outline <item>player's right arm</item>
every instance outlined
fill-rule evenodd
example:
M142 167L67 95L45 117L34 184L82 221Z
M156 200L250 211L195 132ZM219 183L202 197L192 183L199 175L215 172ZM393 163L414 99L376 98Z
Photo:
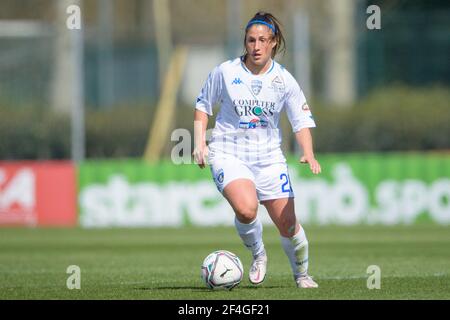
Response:
M193 154L194 160L202 170L206 164L206 158L208 154L208 148L206 144L206 132L209 116L213 115L212 108L220 99L222 91L222 83L223 79L220 67L215 67L210 73L197 99L195 108L196 108L194 116L194 150Z

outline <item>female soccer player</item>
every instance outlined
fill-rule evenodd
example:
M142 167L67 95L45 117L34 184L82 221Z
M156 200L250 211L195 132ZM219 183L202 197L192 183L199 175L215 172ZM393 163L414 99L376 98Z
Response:
M297 222L294 207L294 193L291 187L285 158L280 148L281 142L281 133L279 127L280 113L285 109L298 143L304 152L299 162L308 163L314 175L320 173L322 168L314 157L312 139L309 128L316 126L303 93L293 76L282 66L273 60L275 56L284 46L284 38L278 20L269 13L259 12L246 24L244 41L245 51L243 56L223 63L212 70L197 99L194 119L195 135L195 146L193 154L196 163L202 168L209 163L214 181L218 189L230 204L235 213L235 224L237 231L245 245L253 253L253 260L249 274L249 281L256 285L262 283L266 276L267 257L262 238L263 226L257 215L258 201L265 206L270 216L280 233L282 246L289 260L297 287L302 288L314 288L319 286L308 274L308 242L303 227ZM209 116L213 115L212 108L216 103L220 103L220 108L210 142L207 147L205 134Z

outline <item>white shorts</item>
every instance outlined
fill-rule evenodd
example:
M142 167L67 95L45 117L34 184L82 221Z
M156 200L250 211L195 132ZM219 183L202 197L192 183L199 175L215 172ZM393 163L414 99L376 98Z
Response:
M277 162L272 164L262 165L249 164L231 155L225 154L216 154L212 158L210 156L208 160L213 178L219 192L223 193L224 188L232 181L238 179L249 179L255 184L258 201L290 197L294 197L294 193L291 186L286 162Z

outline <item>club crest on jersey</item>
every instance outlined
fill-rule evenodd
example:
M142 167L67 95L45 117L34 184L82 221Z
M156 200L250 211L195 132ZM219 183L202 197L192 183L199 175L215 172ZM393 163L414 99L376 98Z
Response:
M258 80L252 80L251 83L251 87L253 94L258 95L260 92L262 88L262 81Z

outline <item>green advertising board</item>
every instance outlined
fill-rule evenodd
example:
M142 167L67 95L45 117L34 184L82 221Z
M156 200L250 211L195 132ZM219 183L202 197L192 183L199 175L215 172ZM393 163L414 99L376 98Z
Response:
M450 153L382 153L376 154L326 154L316 156L322 167L321 175L313 175L306 164L299 164L295 158L288 158L291 185L295 194L295 207L297 216L302 223L323 225L328 224L402 224L427 223L450 224ZM234 215L230 206L217 190L208 168L202 170L193 164L176 165L168 161L157 164L148 164L139 160L113 160L109 161L88 161L79 165L78 186L79 223L85 227L101 227L124 226L134 227L157 226L180 226L192 224L201 226L220 225L232 225ZM264 224L271 222L264 207L260 206L260 216Z

